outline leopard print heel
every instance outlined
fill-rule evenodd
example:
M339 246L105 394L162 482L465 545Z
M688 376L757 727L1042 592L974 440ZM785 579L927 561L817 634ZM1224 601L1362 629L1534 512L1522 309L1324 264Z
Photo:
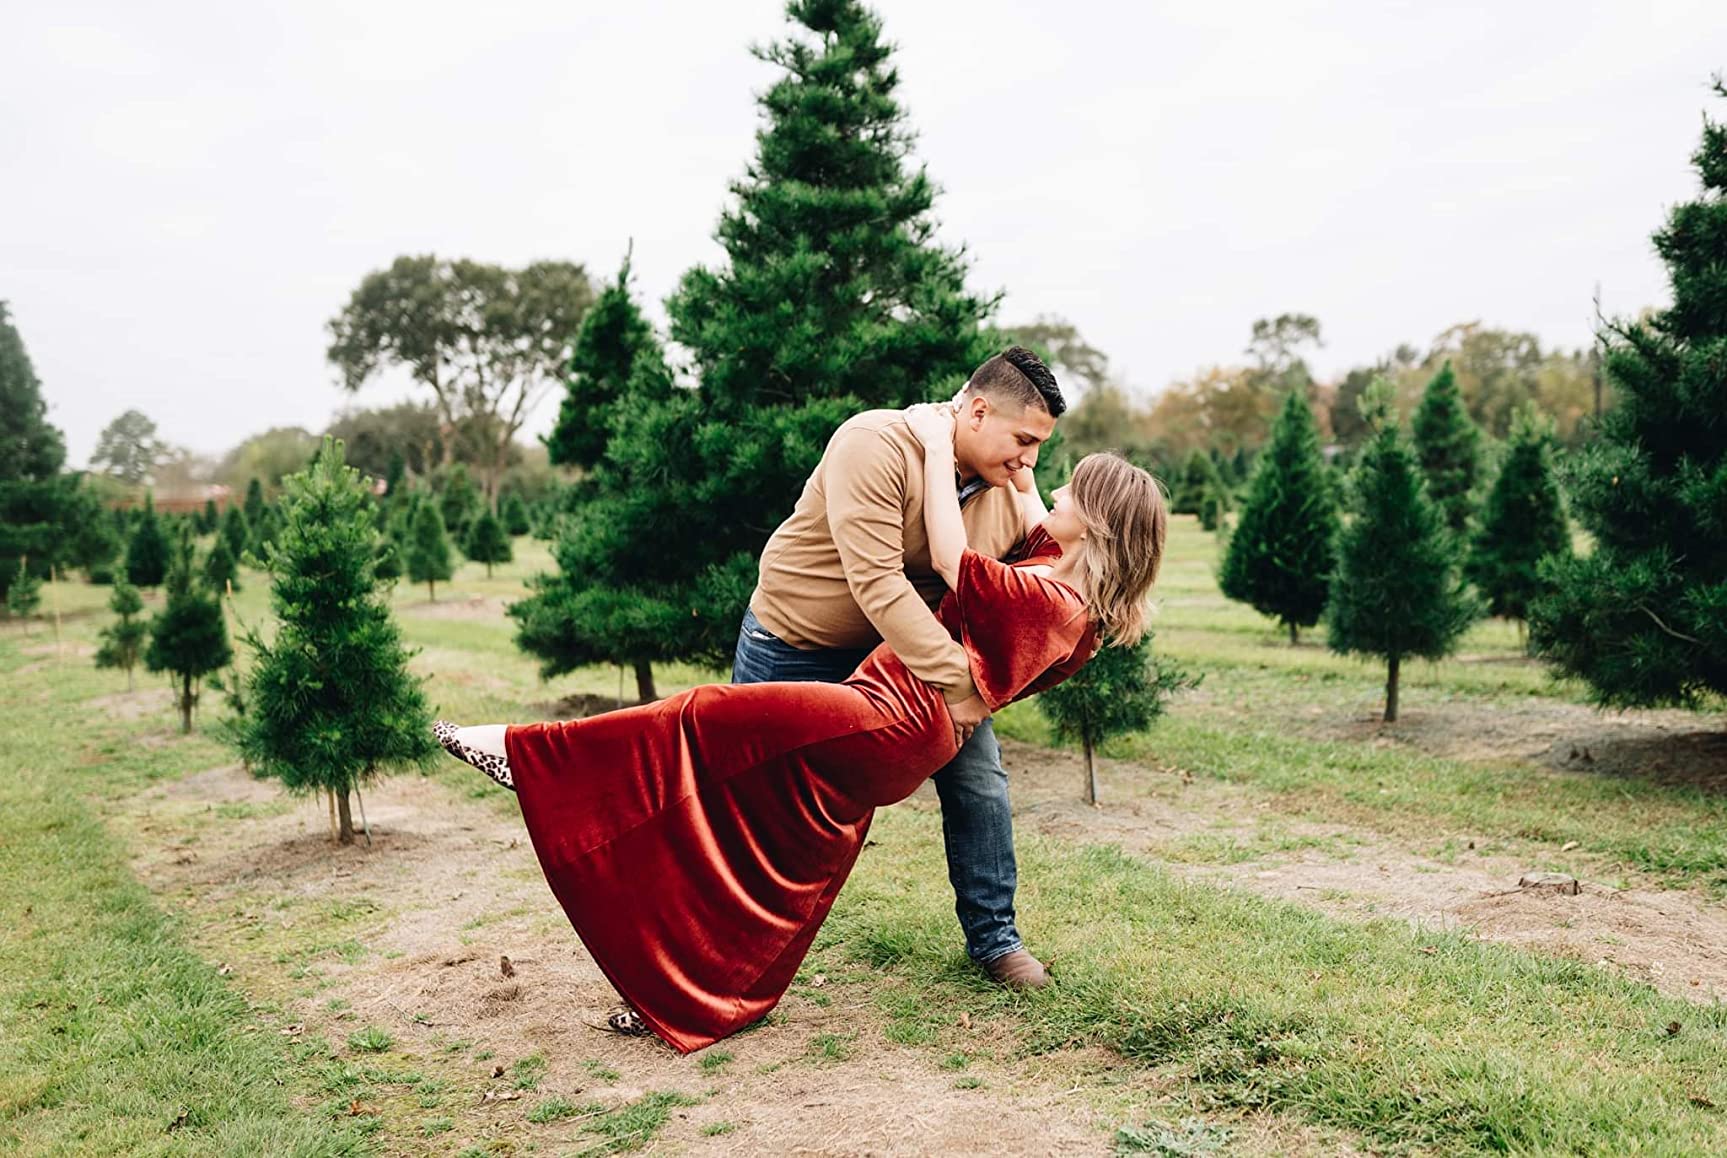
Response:
M456 737L458 726L445 720L434 721L433 731L440 744L452 756L476 768L497 783L510 790L515 791L512 774L505 757L477 750L459 741Z

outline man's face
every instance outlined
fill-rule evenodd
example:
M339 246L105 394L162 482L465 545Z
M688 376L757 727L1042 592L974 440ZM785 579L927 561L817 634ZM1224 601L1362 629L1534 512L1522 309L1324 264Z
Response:
M1054 432L1055 419L1040 407L1022 407L1010 401L981 395L964 395L959 401L955 440L956 462L963 474L981 477L991 486L1011 485L1018 470L1035 468L1040 447Z

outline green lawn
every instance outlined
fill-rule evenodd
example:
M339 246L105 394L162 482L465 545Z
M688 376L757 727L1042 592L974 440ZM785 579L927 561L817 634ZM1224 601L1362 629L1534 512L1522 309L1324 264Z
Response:
M906 807L887 811L811 962L811 970L868 986L888 1040L927 1051L932 1070L967 1068L977 1041L955 1028L960 1014L989 1029L995 1067L1107 1051L1107 1071L1084 1070L1093 1090L1149 1082L1179 1119L1187 1111L1228 1116L1269 1109L1336 1130L1375 1151L1661 1154L1727 1153L1727 1011L1673 1000L1595 967L1390 924L1347 924L1295 906L1183 882L1154 864L1107 847L1021 833L1021 911L1062 983L1026 998L991 990L959 954L935 814ZM48 624L0 626L0 896L0 1152L86 1154L332 1154L376 1152L381 1123L325 1111L360 1079L327 1048L284 1041L259 1002L190 951L198 931L160 907L126 870L128 804L147 786L231 761L203 732L181 738L170 710L136 717L106 709L124 696L125 676L92 668L87 653L105 613L106 588L59 585L65 654L47 654ZM1323 720L1372 712L1383 676L1378 668L1302 644L1215 592L1211 537L1179 518L1161 592L1157 648L1206 678L1147 734L1117 742L1110 753L1246 786L1278 816L1318 819L1420 840L1463 829L1551 847L1554 868L1564 843L1674 886L1727 887L1727 814L1708 786L1563 772L1519 761L1450 759L1327 729ZM544 545L520 538L517 560L489 578L470 564L429 603L424 587L398 586L394 606L438 711L463 723L538 718L569 694L615 695L617 671L593 668L545 685L496 608L550 561ZM1522 658L1514 629L1487 623L1473 630L1458 659L1408 669L1406 711L1493 711L1582 704L1584 693ZM388 1136L391 1152L436 1154L449 1117ZM513 811L505 796L448 763L432 774L454 791ZM1042 743L1048 732L1031 704L1003 713L1001 732ZM618 1117L618 1139L666 1115L651 1097ZM262 580L249 573L238 607L248 622L268 619ZM857 1064L851 1037L830 1034L812 1064ZM662 693L714 676L694 667L661 668ZM413 1090L433 1110L439 1098L423 1076ZM548 1122L567 1114L549 1102L537 1110Z

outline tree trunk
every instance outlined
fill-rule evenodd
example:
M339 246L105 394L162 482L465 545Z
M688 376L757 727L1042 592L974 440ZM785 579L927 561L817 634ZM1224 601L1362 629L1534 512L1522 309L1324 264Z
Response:
M428 579L429 599L431 602L435 602L435 581Z
M128 692L129 694L135 691L135 686L134 667L129 665L126 669L128 678Z
M1095 758L1095 750L1092 741L1088 738L1083 741L1084 758L1086 769L1087 781L1086 798L1087 802L1095 807L1099 804L1099 789Z
M193 700L192 687L192 677L188 674L182 676L182 690L180 700L180 706L182 721L182 734L188 734L192 729L192 704Z
M486 564L486 571L488 580L492 579L492 570L493 566L492 562L488 560Z
M1395 722L1398 717L1398 701L1400 662L1400 656L1391 656L1388 662L1388 675L1386 687L1386 704L1383 718L1385 722Z
M639 701L650 702L658 699L651 662L643 660L636 660L634 665Z
M1299 644L1299 625L1292 621L1288 625L1290 646L1294 647Z
M356 782L354 789L354 794L359 807L362 828L368 847L372 842L369 826L365 813L363 797ZM367 774L372 772L368 767Z
M354 843L354 831L348 790L345 788L334 793L336 798L338 814L338 832L337 839L339 844L350 845Z

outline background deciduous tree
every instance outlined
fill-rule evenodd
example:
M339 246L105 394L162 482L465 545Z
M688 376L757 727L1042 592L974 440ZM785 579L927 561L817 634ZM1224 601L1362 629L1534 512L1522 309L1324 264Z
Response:
M171 447L157 436L157 424L140 411L133 409L124 412L109 423L101 433L91 459L92 466L131 485L143 485L151 483L158 466L170 453Z
M328 327L332 340L327 353L345 388L356 392L384 368L398 365L432 392L442 424L443 460L452 460L451 443L464 423L477 445L474 458L489 503L495 498L512 440L545 395L562 380L580 323L595 295L581 264L540 260L517 270L464 259L448 260L429 255L399 257L387 268L367 275Z

